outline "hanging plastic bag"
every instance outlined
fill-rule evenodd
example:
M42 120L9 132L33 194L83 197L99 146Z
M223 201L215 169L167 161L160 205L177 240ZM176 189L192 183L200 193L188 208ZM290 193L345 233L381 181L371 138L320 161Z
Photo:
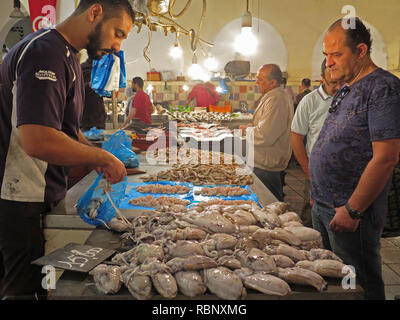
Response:
M130 168L134 168L139 166L139 160L136 154L132 150L132 140L127 136L123 130L119 130L112 135L109 140L104 142L102 146L104 149L111 153L116 157L122 162L124 163L126 167Z
M93 61L93 66L91 76L92 87L98 95L102 96L111 97L112 95L111 91L105 89L109 81L115 62L119 63L119 68L117 67L113 70L119 69L119 81L118 85L115 85L113 90L117 90L120 88L126 88L127 84L126 77L126 71L124 57L124 53L122 50L114 54L103 55L102 59ZM114 72L115 79L114 80L116 84L118 76Z
M94 60L93 65L91 77L91 86L93 90L95 90L98 95L102 97L104 96L111 97L110 93L106 93L104 89L107 84L109 78L114 64L114 58L112 54L108 54L103 56L100 60Z
M123 50L121 50L115 54L117 55L115 56L119 57L120 61L120 75L119 84L119 88L126 88L127 86L126 69L125 67L124 54Z
M85 193L78 201L76 208L79 215L86 223L97 226L106 225L108 228L107 223L115 217L116 212L107 195L99 185L103 178L103 174L100 174ZM112 191L108 194L117 208L119 203L125 196L125 192L127 184L127 178L122 182L111 185Z
M117 91L119 90L120 72L120 60L117 56L113 55L112 55L114 62L109 76L108 81L104 89L106 91Z
M93 141L99 140L103 140L104 138L104 130L102 129L97 129L97 127L92 127L90 130L83 132L83 134L86 138L87 139Z

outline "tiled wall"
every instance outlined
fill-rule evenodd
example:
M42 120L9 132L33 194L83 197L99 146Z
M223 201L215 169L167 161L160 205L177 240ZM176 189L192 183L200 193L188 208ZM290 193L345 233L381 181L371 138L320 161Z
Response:
M158 82L154 81L149 82L145 80L144 90L150 83L153 87L152 98L154 102L159 102L168 101L172 106L185 105L189 93L196 83L189 83L174 81L170 81L166 82L162 81ZM261 95L258 91L258 86L253 82L227 82L229 93L224 95L220 94L219 97L220 97L218 105L224 105L226 100L230 100L232 111L237 111L242 103L246 103L251 111L255 108L255 103L260 99ZM185 83L189 88L188 92L183 90L183 89ZM299 87L295 86L291 88L297 93ZM220 82L211 82L217 87Z

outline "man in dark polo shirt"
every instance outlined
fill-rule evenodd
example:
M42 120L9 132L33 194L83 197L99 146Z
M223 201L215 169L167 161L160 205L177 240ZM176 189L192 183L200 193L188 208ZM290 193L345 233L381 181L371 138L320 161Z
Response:
M311 196L314 201L312 211L313 227L322 233L324 247L334 251L348 265L352 265L355 269L357 283L363 287L366 299L385 299L384 284L382 278L380 247L380 238L385 222L388 207L387 202L391 176L394 167L397 163L400 150L400 80L392 74L377 67L370 58L371 42L370 33L359 19L354 18L355 28L343 28L352 24L348 19L336 21L325 34L324 43L324 53L326 57L326 65L330 72L333 80L342 81L346 84L338 91L333 100L329 112L310 156Z
M65 197L69 166L90 166L102 171L107 179L112 183L122 181L126 175L126 168L116 157L102 149L90 146L79 129L84 102L84 87L81 67L77 54L79 50L86 48L90 58L99 59L106 53L120 50L121 43L128 35L132 28L134 20L134 13L128 0L81 0L79 5L72 15L52 29L41 30L30 35L17 44L8 54L0 68L0 299L21 298L25 296L30 298L44 294L41 284L42 280L41 267L30 265L32 261L44 255L44 238L40 223L41 215L47 212L51 206Z

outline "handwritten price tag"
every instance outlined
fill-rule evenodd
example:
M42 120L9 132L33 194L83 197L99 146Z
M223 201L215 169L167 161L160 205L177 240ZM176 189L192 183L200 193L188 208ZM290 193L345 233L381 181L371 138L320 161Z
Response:
M88 272L112 255L115 251L113 250L95 247L87 245L82 245L71 243L62 248L57 250L32 262L33 264L42 265L48 265L67 270L82 272Z

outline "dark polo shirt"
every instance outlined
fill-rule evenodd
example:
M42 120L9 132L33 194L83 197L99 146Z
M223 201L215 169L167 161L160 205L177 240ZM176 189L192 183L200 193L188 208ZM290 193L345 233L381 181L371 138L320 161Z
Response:
M9 52L0 68L0 198L8 200L30 202L52 202L60 200L65 196L67 183L66 178L69 168L55 165L28 156L21 147L18 134L18 126L32 124L50 127L63 132L74 140L78 139L80 121L84 104L84 87L82 73L76 50L54 29L43 29L28 36L21 41Z

